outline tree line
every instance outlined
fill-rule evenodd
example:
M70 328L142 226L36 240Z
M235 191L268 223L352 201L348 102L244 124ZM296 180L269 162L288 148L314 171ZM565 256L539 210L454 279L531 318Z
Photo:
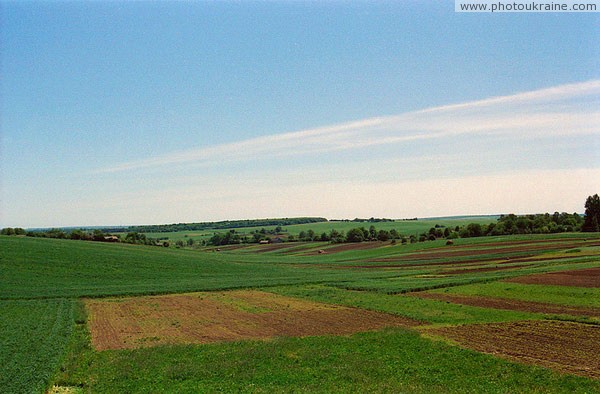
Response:
M146 233L169 232L189 231L216 230L248 227L281 226L325 222L329 220L321 217L299 217L297 218L283 218L263 219L231 220L212 222L186 223L170 224L131 226L118 229L111 228L109 232L131 232Z
M89 231L80 229L66 230L55 228L47 230L31 230L27 231L21 228L9 228L0 229L0 235L22 235L30 237L64 239L89 241L100 242L120 242L134 244L161 246L169 246L168 237L156 238L151 238L142 233L132 232L122 235L109 234L99 229Z
M350 229L346 232L333 229L328 232L317 233L311 229L301 231L297 236L289 235L282 237L281 226L271 231L263 229L259 231L253 231L250 236L238 233L233 229L225 233L215 233L207 243L216 246L246 243L258 243L265 240L279 242L313 242L350 243L370 241L400 241L404 244L442 239L449 239L506 235L545 234L565 232L592 231L600 231L598 224L600 220L600 200L596 194L588 198L586 202L586 215L582 216L576 213L570 214L565 212L525 215L508 214L500 216L495 223L486 224L470 223L462 226L448 227L437 224L426 232L418 234L402 235L395 229L388 230L378 229L372 224L368 229L363 226Z
M245 243L258 243L262 241L289 242L299 241L306 242L322 241L336 243L374 241L387 241L407 243L421 242L443 238L450 239L489 236L525 234L542 234L566 232L600 232L600 197L596 194L587 198L585 204L585 215L554 212L550 214L517 215L513 214L501 215L495 223L486 224L472 223L452 228L437 224L424 233L412 235L403 235L394 229L388 230L378 229L372 224L368 229L363 226L350 229L346 232L333 229L328 232L317 233L311 229L302 231L296 236L287 233L282 226L287 225L313 223L327 221L327 219L314 217L283 219L265 219L212 222L217 227L229 222L244 227L249 227L257 223L274 223L276 227L269 230L264 228L251 231L249 235L238 233L234 227L225 232L216 232L208 241L201 243L215 246ZM139 231L130 231L125 234L116 235L97 229L91 231L82 229L69 230L57 229L29 231L19 227L7 227L0 230L0 235L27 236L104 242L122 242L136 244L163 246L171 246L167 237L151 238ZM190 238L186 241L177 241L176 246L193 246L195 241ZM364 221L377 223L390 220L370 218ZM160 226L140 226L151 228L156 232Z

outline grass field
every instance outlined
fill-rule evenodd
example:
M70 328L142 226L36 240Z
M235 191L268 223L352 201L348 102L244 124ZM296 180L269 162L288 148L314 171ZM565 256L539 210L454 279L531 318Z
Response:
M64 356L68 341L73 328L74 320L74 300L55 299L53 300L4 300L0 302L0 392L43 392L58 368Z
M384 243L339 248L326 244L294 244L292 248L269 245L224 248L221 252L17 237L0 237L0 336L0 381L3 392L42 392L54 385L82 392L471 392L600 392L600 366L594 362L600 345L595 339L600 328L600 234L564 234L459 239L451 247L440 241L403 245ZM396 320L402 327L371 328L359 322L370 313L380 313L383 327ZM105 343L126 343L103 351L95 337L98 332L111 333ZM537 340L520 342L509 333L518 331L523 339L530 335ZM491 331L507 337L502 343L495 343ZM346 331L330 322L346 322Z

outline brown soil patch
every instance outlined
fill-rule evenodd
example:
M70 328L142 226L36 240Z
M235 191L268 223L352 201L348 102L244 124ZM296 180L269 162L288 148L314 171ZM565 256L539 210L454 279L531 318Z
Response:
M518 245L518 242L513 243L509 242L504 243L490 244L469 245L469 249L452 246L448 246L444 248L438 248L430 250L426 252L419 252L384 258L372 259L373 262L391 262L433 260L450 258L455 257L472 257L488 255L499 255L506 254L506 258L523 258L533 256L532 252L547 252L568 249L584 246L600 246L600 243L580 242L563 242L555 241L551 243L539 241L532 243L531 241L526 244ZM578 256L569 256L573 258Z
M358 250L365 250L372 249L391 244L389 242L373 241L364 241L366 242L347 243L339 244L329 247L321 247L327 254ZM304 253L304 255L313 255L318 254L318 250L314 250Z
M409 295L421 298L443 301L459 304L479 307L520 311L537 313L556 314L565 314L579 316L596 317L600 317L600 308L591 308L566 306L553 304L492 297L470 296L440 293L418 292Z
M562 286L569 286L595 288L600 287L600 267L596 268L555 272L542 274L536 274L513 278L506 281L528 284L557 285Z
M456 269L444 271L441 271L440 274L451 275L457 275L474 273L485 272L490 272L506 270L515 269L530 266L526 264L521 264L519 265L514 265L506 266L508 265L499 266L485 267L466 269Z
M465 260L455 260L439 262L443 257L427 258L405 258L404 256L388 257L366 260L372 262L379 262L383 263L388 262L390 263L395 262L404 262L404 265L410 264L412 266L448 265L455 264L480 263L483 262L505 260L510 260L514 261L518 259L527 259L536 255L528 252L523 254L513 254L509 256L501 257L496 256L492 257L484 257ZM466 258L470 256L462 256ZM424 263L420 261L426 261Z
M544 262L553 260L570 259L575 256L561 256L545 257L542 255L534 256L536 255L524 255L527 257L509 258L498 259L498 257L469 260L448 261L442 262L420 263L387 264L363 265L335 265L335 267L352 268L403 268L426 267L441 267L449 265L453 266L465 266L478 265L484 263L494 263L499 265L506 264Z
M536 244L550 243L573 242L577 242L583 244L589 240L586 238L569 238L567 239L547 239L512 241L491 242L487 242L476 245L491 247L511 245ZM598 241L595 239L590 239L590 241ZM463 245L472 247L475 245Z
M382 313L319 303L263 292L245 290L213 293L198 293L113 299L92 299L85 302L90 315L89 324L94 348L98 350L132 348L169 344L207 343L248 339L265 339L277 336L346 335L357 332L379 329L388 326L414 326L422 323L410 319Z
M598 355L600 351L600 326L588 325L570 322L548 321L523 321L519 322L459 326L430 329L427 332L449 338L457 342L462 346L478 351L520 362L537 365L568 373L594 378L600 378L600 359Z
M292 248L298 245L287 243L273 243L275 244L258 245L255 249L251 250L256 253L261 253L275 251L279 250Z
M249 247L251 245L247 244L235 244L231 245L209 246L207 246L200 248L201 251L206 252L221 252L234 251L244 249Z

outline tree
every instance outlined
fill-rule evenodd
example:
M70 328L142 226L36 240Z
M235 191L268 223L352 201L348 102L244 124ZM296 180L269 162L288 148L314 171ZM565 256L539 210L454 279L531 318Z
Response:
M372 224L369 228L369 238L373 240L376 239L377 233L376 229Z
M333 243L340 243L344 242L345 237L343 233L344 232L340 232L334 229L332 229L329 234L330 241Z
M136 244L140 243L141 244L145 243L146 239L146 235L135 232L129 232L125 237L125 242L130 243Z
M386 230L379 230L377 234L377 240L382 241L387 241L391 238L390 236L390 232Z
M479 237L483 235L482 228L480 224L476 223L471 223L467 225L467 230L469 234L470 237Z
M105 239L105 234L100 230L97 229L93 231L93 240L96 241L104 241Z
M364 232L359 228L354 228L349 230L346 236L346 241L349 242L360 242L364 241L365 237L364 236Z
M585 204L585 216L584 223L582 227L582 231L589 232L600 232L600 198L598 194L596 194L587 198Z

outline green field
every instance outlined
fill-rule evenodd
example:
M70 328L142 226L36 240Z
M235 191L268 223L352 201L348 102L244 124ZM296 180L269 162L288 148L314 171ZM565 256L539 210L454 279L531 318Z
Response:
M316 250L334 247L325 243L288 245L293 249L267 249L270 245L254 245L235 250L211 251L50 239L0 236L0 351L2 392L42 392L55 385L86 392L466 392L600 392L600 381L592 375L577 376L461 348L450 341L427 335L427 328L523 321L569 320L590 326L600 325L599 318L468 305L414 296L420 292L538 302L557 306L589 308L600 311L600 288L512 283L501 280L529 274L600 268L600 234L569 234L458 239L451 247L441 240L407 245L382 243L370 248L316 254ZM394 328L345 336L283 337L262 341L253 340L205 344L163 346L135 349L94 351L84 309L78 299L85 297L129 296L233 289L252 288L292 297L383 312L420 321L416 328Z
M65 355L68 341L74 326L74 301L65 299L53 299L51 300L6 300L0 301L0 385L2 392L43 392L59 367L61 362Z

